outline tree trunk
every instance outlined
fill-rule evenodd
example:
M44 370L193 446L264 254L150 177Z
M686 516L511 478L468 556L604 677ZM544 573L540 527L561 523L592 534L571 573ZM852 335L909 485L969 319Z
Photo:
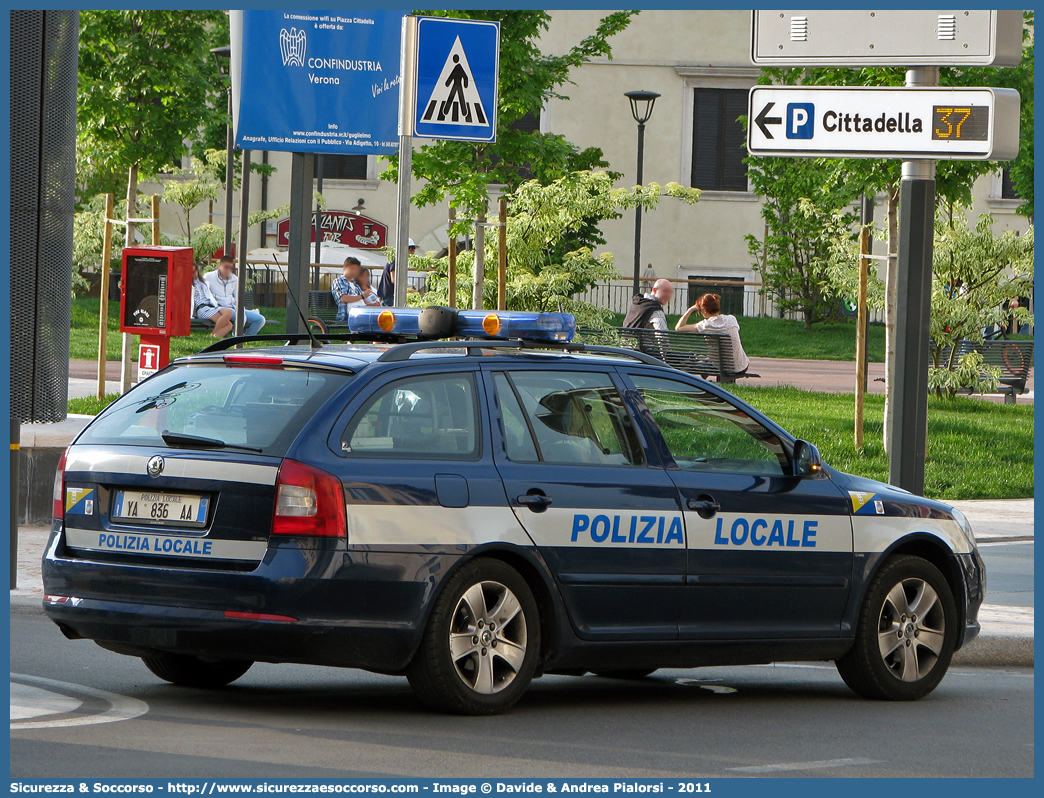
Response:
M893 182L887 186L887 251L884 312L885 330L885 403L883 425L883 444L886 454L893 422L893 413L892 390L894 382L895 356L896 345L895 341L897 286L898 223L898 184Z

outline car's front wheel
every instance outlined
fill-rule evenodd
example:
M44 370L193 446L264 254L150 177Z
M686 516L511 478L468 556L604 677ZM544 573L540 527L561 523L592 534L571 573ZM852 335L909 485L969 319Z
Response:
M848 687L864 697L889 700L916 700L933 691L946 673L954 650L957 630L957 613L951 589L942 574L934 565L919 557L904 555L891 559L883 565L867 591L857 624L855 644L835 665Z
M424 703L436 710L475 715L490 715L504 712L517 702L532 680L538 661L540 645L540 625L536 601L527 583L513 568L497 560L479 559L465 565L451 578L436 600L420 647L406 672L411 686Z
M148 669L161 679L180 686L211 689L225 686L244 675L252 665L253 661L227 660L209 662L191 655L168 653L158 653L150 656L143 656L142 660Z

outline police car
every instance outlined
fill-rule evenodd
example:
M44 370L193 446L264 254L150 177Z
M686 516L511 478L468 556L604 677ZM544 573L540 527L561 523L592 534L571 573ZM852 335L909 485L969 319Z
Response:
M64 454L54 482L54 524L43 564L46 612L69 639L89 639L115 653L139 657L157 677L177 685L213 689L239 679L255 661L322 664L404 675L426 705L449 712L489 714L506 710L543 673L642 678L658 668L833 659L845 682L862 696L896 700L921 698L941 681L955 651L976 637L985 572L968 520L957 509L827 467L816 450L716 385L680 372L641 352L574 343L575 320L566 314L355 308L345 336L269 336L223 341L167 367L120 398L88 425Z

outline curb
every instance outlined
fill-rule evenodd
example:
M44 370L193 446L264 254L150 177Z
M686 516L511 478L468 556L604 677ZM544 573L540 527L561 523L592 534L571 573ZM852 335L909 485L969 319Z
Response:
M1030 636L1009 634L1005 635L981 634L976 639L954 654L951 665L980 667L1034 667L1034 639ZM43 615L42 595L23 595L10 596L11 610L19 614L34 614Z

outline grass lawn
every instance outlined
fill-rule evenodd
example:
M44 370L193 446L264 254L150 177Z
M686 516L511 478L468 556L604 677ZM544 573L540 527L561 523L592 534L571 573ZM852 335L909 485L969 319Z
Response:
M1030 405L1003 405L968 397L949 399L929 398L929 430L924 494L938 500L1032 498L1034 472L1033 449L1034 406ZM735 386L733 392L780 424L791 433L816 445L827 463L839 470L887 482L889 462L882 445L883 396L866 395L863 451L856 452L853 441L853 396L849 394L822 394L790 388Z
M1032 405L1002 405L966 397L944 400L932 397L929 406L929 432L925 495L942 500L1025 498L1033 497L1033 428L1034 410ZM882 443L883 396L867 395L864 449L858 453L853 446L853 395L815 393L792 388L736 386L734 392L795 435L816 445L827 463L839 470L887 482L888 462ZM69 400L69 413L95 414L117 397L113 394L102 401L92 397Z
M90 298L75 298L72 302L70 341L70 358L95 360L98 353L98 334L99 300ZM171 338L171 359L198 352L215 341L206 330L198 330L188 336ZM121 359L121 335L118 328L119 302L109 301L107 346L107 360L117 361ZM278 323L266 325L265 331L273 333L284 331L286 308L260 308L261 313L269 320L274 320ZM135 340L132 350L133 360L137 360L139 341Z
M771 318L739 317L743 347L747 355L759 357L854 361L855 357L855 322L816 323L810 332L804 330L803 322ZM868 325L868 357L871 362L884 362L884 325ZM614 314L610 321L612 325L619 326L624 318L621 314ZM679 317L671 314L667 319L672 330Z

